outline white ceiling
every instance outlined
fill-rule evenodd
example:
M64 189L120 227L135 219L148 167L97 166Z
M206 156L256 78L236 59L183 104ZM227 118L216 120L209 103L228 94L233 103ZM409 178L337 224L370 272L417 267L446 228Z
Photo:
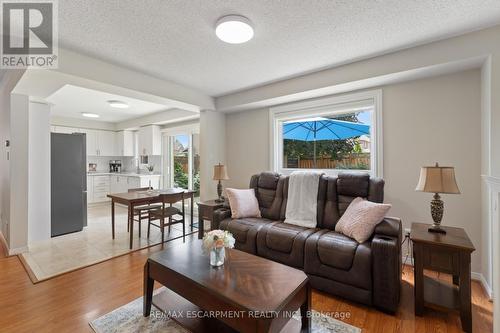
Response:
M91 119L109 122L118 122L141 117L167 110L169 107L165 105L108 93L72 85L66 84L44 100L52 104L51 109L51 116L57 116L84 119ZM121 109L111 107L106 101L117 100L125 102L129 105L129 108ZM82 112L94 113L101 116L98 118L86 118L81 115Z
M119 0L59 1L59 33L61 46L155 76L194 88L213 96L217 96L317 70L478 29L500 23L500 0L319 0L248 0L218 1L194 0L151 0L147 1ZM226 44L217 39L213 27L218 18L228 14L240 14L248 17L255 25L255 38L248 43L239 45Z

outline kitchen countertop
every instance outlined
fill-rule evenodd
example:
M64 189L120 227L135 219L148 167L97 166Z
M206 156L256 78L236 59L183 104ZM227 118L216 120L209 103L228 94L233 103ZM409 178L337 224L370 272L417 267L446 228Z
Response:
M125 172L116 173L94 171L96 172L87 172L88 177L89 176L103 176L110 175L110 176L114 175L121 176L140 177L159 176L161 176L161 174L155 173L151 174L147 173Z

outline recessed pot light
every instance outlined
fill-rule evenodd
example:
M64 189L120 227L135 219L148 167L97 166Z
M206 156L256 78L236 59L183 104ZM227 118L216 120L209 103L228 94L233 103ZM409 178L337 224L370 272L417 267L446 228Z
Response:
M221 18L217 21L215 31L218 38L227 43L236 44L244 43L252 39L254 35L254 31L250 21L245 17L238 15L229 15Z
M97 114L93 113L88 113L84 112L80 114L82 115L82 116L90 118L98 118L101 117Z
M124 108L128 108L129 106L126 102L115 100L110 100L108 101L107 101L110 106L115 108L119 108L123 109Z

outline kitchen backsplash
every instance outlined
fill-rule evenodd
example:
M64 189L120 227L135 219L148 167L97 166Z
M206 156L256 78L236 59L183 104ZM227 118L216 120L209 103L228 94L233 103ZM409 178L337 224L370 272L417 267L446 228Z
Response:
M87 171L89 163L93 163L97 164L96 171L99 172L109 172L109 160L121 160L122 164L122 171L131 172L137 172L137 159L133 157L113 156L87 156ZM154 165L154 173L161 173L162 156L148 156L148 165ZM141 164L140 167L143 172L145 170L146 164Z

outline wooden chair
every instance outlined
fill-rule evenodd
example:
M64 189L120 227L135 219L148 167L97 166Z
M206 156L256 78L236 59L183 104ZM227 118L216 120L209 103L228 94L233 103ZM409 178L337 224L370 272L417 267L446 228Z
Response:
M150 234L150 226L152 225L161 228L162 245L164 242L164 229L168 226L168 231L170 234L171 227L172 225L182 223L183 231L183 242L185 242L185 196L183 191L178 193L166 194L160 194L162 201L162 207L157 209L149 210L148 233L148 239ZM182 202L182 209L178 209L172 205L180 201ZM160 224L155 224L151 221L158 220ZM181 218L175 218L175 216L180 214Z
M133 221L135 221L139 223L139 232L138 234L140 238L141 236L141 224L142 220L145 220L149 218L149 211L155 209L161 208L162 204L158 203L159 204L150 204L134 207L133 216ZM129 189L128 192L138 192L151 190L154 188L150 187L145 187L141 188L137 188ZM130 226L127 222L127 230L129 233ZM149 234L148 232L148 236L149 238Z

